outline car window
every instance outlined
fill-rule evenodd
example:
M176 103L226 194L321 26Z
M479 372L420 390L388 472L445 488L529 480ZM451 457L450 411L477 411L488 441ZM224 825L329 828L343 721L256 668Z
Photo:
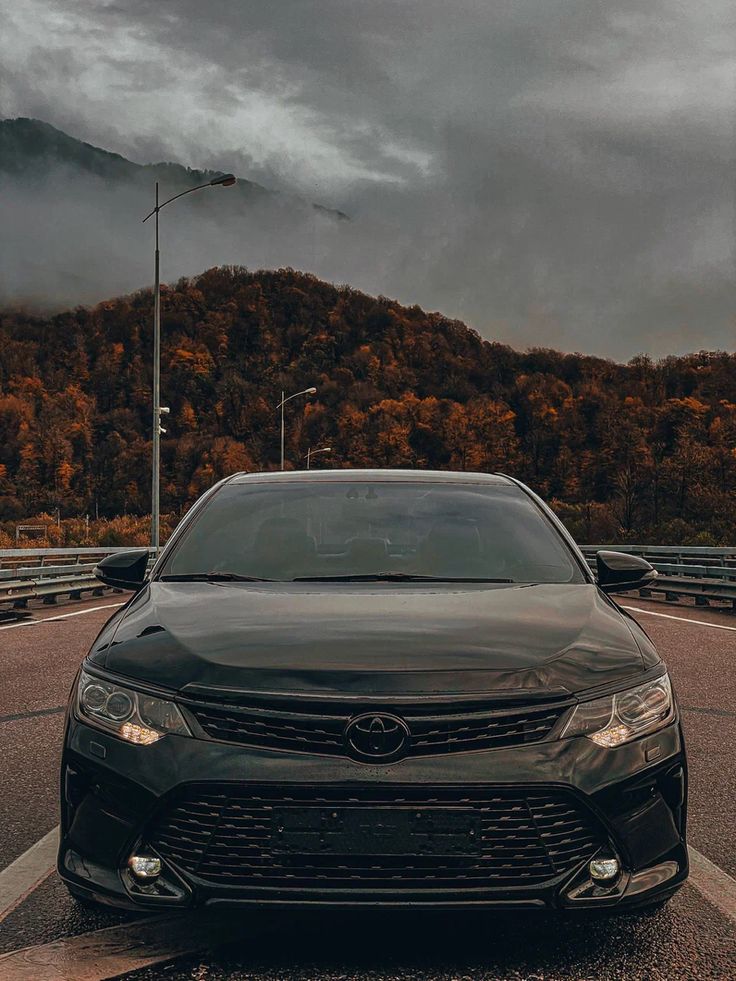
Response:
M161 574L165 577L216 573L275 580L385 575L447 579L494 579L517 582L583 582L583 576L568 546L536 504L514 486L400 481L295 481L287 483L227 484L213 496L183 535Z

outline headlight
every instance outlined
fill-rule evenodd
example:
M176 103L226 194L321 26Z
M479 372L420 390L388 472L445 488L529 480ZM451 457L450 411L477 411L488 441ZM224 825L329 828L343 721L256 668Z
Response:
M191 737L189 729L176 704L170 701L150 696L89 675L82 671L78 683L76 705L78 715L90 723L129 742L142 745L151 745L168 732Z
M599 745L606 747L616 747L646 734L656 731L669 723L675 714L671 686L668 675L664 674L658 679L610 696L579 704L575 709L561 737L586 736Z

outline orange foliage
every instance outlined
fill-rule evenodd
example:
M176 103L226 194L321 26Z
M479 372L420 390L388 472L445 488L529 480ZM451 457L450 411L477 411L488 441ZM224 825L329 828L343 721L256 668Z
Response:
M317 397L287 404L287 467L299 467L309 446L330 445L333 453L315 459L315 466L370 466L500 470L520 476L556 505L577 536L718 544L736 539L736 357L720 351L654 362L642 355L625 366L601 359L537 349L523 353L484 340L460 323L288 270L255 273L225 266L162 289L162 401L171 408L162 442L162 510L175 518L218 477L234 471L276 468L279 458L278 394L317 385ZM111 540L143 541L150 502L152 299L148 290L87 309L80 308L47 319L15 312L0 314L0 518L8 534L16 522L44 510L70 516L99 513L103 518L131 522L97 532Z

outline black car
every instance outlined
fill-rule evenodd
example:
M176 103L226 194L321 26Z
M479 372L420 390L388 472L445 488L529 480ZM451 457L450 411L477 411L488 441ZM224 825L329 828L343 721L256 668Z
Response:
M665 666L642 628L606 594L646 585L656 573L644 560L613 552L599 552L595 577L568 533L545 504L517 480L501 475L410 471L344 470L234 475L213 487L187 514L149 573L147 549L111 554L96 570L103 583L137 590L101 631L81 668L71 697L62 762L59 873L75 897L124 907L153 909L209 904L253 904L633 910L662 904L689 874L685 839L687 772L680 717Z

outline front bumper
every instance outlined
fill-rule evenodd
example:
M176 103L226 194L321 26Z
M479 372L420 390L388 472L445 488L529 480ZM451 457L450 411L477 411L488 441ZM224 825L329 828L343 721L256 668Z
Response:
M340 759L243 747L170 735L149 747L134 746L85 725L69 715L62 764L62 816L58 871L76 894L119 907L156 909L218 904L276 906L314 905L440 908L494 907L540 909L599 909L624 912L668 897L688 876L685 839L687 780L686 760L679 720L657 733L613 750L602 749L584 737L443 757L419 757L377 766ZM377 792L437 792L434 796L471 789L477 794L546 794L566 796L597 830L597 854L614 852L624 871L614 885L605 889L590 882L587 870L591 852L544 881L502 879L486 882L461 878L415 889L401 883L373 888L370 882L293 881L214 882L164 854L164 872L155 886L139 886L126 869L127 858L136 848L148 846L148 837L174 803L193 787L231 790L246 802L252 789L262 795L264 786L281 794L290 788L327 799L338 789L374 799Z

